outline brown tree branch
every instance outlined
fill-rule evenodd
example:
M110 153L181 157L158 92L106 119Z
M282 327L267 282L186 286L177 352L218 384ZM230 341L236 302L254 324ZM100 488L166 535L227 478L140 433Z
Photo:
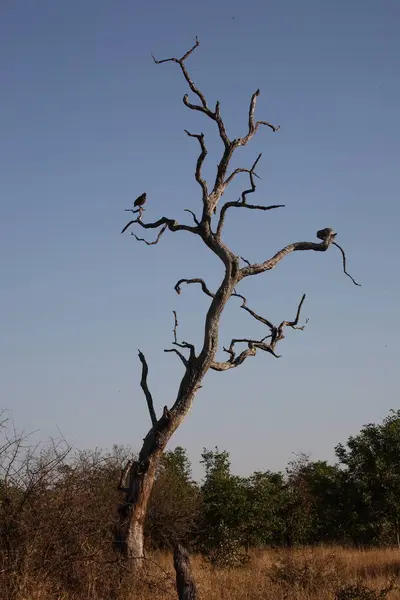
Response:
M231 297L238 297L242 299L242 303L241 308L248 312L254 318L268 327L272 330L275 329L273 325L270 321L256 313L247 306L247 299L242 295L234 291L234 292Z
M313 242L297 242L288 245L278 252L272 257L262 263L249 265L240 269L238 280L239 281L247 276L259 274L272 269L285 257L295 251L305 251L309 250L322 252L327 250L330 246L335 238L336 234L332 229L326 228L325 230L321 230L324 234L324 238L321 243Z
M177 354L185 366L186 367L188 367L188 361L187 359L181 352L174 348L170 349L164 349L164 352L167 353L173 353Z
M174 317L173 337L174 337L173 345L190 350L190 357L192 360L195 356L195 348L193 344L188 343L184 341L180 342L178 342L177 335L177 330L179 325L176 312L174 309L173 313Z
M196 215L192 210L188 209L184 209L184 211L189 213L191 214L196 225L200 225L200 223Z
M153 59L156 64L160 64L168 62L173 62L178 64L190 89L200 99L200 104L194 104L189 101L189 96L186 94L183 99L185 106L192 110L198 111L203 113L209 118L217 123L219 134L224 145L224 151L217 168L217 173L213 189L211 194L207 196L205 182L198 176L199 166L199 161L203 162L205 157L203 146L202 147L202 152L198 160L196 171L196 179L202 187L204 204L202 222L210 218L227 186L238 173L243 171L239 169L235 170L228 178L226 176L230 161L236 148L240 146L245 146L256 133L260 125L266 125L275 132L279 130L279 126L275 126L266 121L255 121L254 113L255 115L256 100L260 92L257 90L252 96L249 108L248 127L248 131L246 135L240 138L230 141L226 131L225 125L221 115L219 102L217 101L213 112L209 107L205 96L194 83L185 65L185 61L199 45L199 41L196 36L196 41L193 47L190 49L180 58L175 57L166 59L158 60L153 56Z
M207 154L207 149L205 145L203 133L199 134L193 134L186 130L184 131L189 137L193 137L198 139L201 148L201 152L197 161L195 176L196 181L198 182L202 189L203 195L203 202L206 203L208 196L208 190L206 181L202 177L201 171L203 163Z
M247 144L257 131L260 125L264 125L270 128L274 133L280 130L280 125L276 126L266 121L257 121L256 123L254 118L257 98L260 94L259 88L252 96L249 109L248 131L247 135L242 138L238 139L238 145L243 146Z
M154 222L150 223L144 223L140 218L132 220L125 225L121 232L122 235L131 225L135 224L139 224L143 228L148 229L152 229L160 227L166 225L170 231L174 232L177 231L186 231L197 234L200 232L197 226L196 227L182 224L179 224L176 220L165 217L161 217L161 218Z
M340 251L342 255L343 268L343 272L351 279L354 284L355 285L361 287L361 284L357 283L353 277L347 272L346 267L346 257L345 253L343 249L340 245L333 241L332 244L336 246Z
M249 175L251 187L243 191L240 199L236 201L226 202L222 207L217 228L217 237L220 237L223 229L226 213L228 209L233 207L240 208L246 208L252 210L259 210L266 211L286 206L284 205L272 205L268 206L258 205L250 205L246 203L246 197L247 195L255 192L256 188L255 181L254 183L255 168L262 155L261 152L249 170L235 170L240 172L247 172ZM228 184L232 180L232 176L236 173L234 171L227 180Z
M138 237L135 233L131 232L131 236L132 234L136 239L138 241L144 242L147 246L155 245L158 243L161 237L167 228L167 225L164 225L162 229L159 232L155 241L150 242L143 238Z
M192 279L180 279L176 284L174 287L175 290L178 295L181 293L181 284L184 283L189 284L198 283L202 286L202 291L207 295L213 299L215 295L209 290L204 280L200 278L194 278Z
M245 338L237 339L232 339L229 347L224 349L230 356L229 361L219 362L213 362L211 369L218 371L225 371L240 365L250 356L254 356L258 349L272 354L276 358L280 357L276 352L276 347L279 341L284 340L284 327L290 327L296 330L303 330L304 326L298 325L302 308L306 295L303 295L298 306L295 319L292 321L284 321L277 327L272 324L268 319L257 314L247 306L247 299L242 295L235 292L231 295L242 299L242 303L241 307L249 313L254 318L269 328L270 334L259 340ZM235 345L241 343L246 343L249 347L236 356ZM270 339L269 343L264 342L266 339Z
M245 257L240 256L240 259L244 262L249 266L251 266L251 262L244 258Z
M178 64L181 68L183 74L192 92L197 95L200 100L203 112L211 112L208 106L204 95L196 86L192 80L184 64L184 62L194 51L200 44L198 39L196 35L196 40L194 46L190 49L179 59L175 57L166 59L158 60L152 55L153 60L156 64L160 64L168 62L173 62Z
M210 367L212 370L219 371L225 371L237 367L243 363L249 356L255 356L257 350L252 344L250 340L248 344L248 349L243 351L236 357L233 347L236 341L243 341L241 340L232 340L230 347L227 349L223 349L231 355L230 361L221 362L213 361Z
M154 407L153 399L148 387L147 383L148 371L148 367L147 362L143 353L139 349L138 354L139 358L142 364L142 371L141 382L140 384L145 395L152 424L154 427L157 423L157 419Z

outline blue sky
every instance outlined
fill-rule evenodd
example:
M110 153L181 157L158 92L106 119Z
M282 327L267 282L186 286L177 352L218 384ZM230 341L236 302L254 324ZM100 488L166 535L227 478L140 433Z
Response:
M398 364L399 302L398 238L400 173L400 78L399 3L394 0L312 1L146 2L92 0L62 2L17 0L0 4L1 137L0 222L1 283L0 404L11 411L17 426L45 438L60 431L78 447L110 447L114 442L138 447L150 423L139 384L138 347L146 354L150 368L150 384L158 410L173 403L182 369L177 357L163 352L172 342L172 309L178 310L181 338L200 344L208 301L194 285L177 297L172 287L180 277L203 277L214 288L223 274L220 262L187 233L166 234L158 246L147 247L119 233L127 218L124 211L143 190L148 194L147 220L164 215L185 221L184 208L198 209L201 195L192 175L199 148L182 131L205 132L209 151L205 172L211 179L222 148L212 124L183 106L181 97L188 90L176 64L154 65L150 53L160 58L183 54L199 35L200 45L186 65L212 105L218 99L231 138L246 132L248 101L253 91L261 89L256 116L282 125L278 135L266 129L237 157L235 165L249 166L262 150L256 201L287 204L285 209L263 214L237 212L228 216L225 238L235 252L255 261L265 259L291 241L314 240L317 228L333 227L347 252L349 270L364 286L355 288L341 270L341 257L334 247L327 254L301 253L288 257L277 269L242 284L252 308L276 322L292 317L302 293L308 293L303 316L310 318L305 332L290 332L280 347L281 360L262 354L229 372L208 374L190 415L170 445L183 444L196 461L204 445L230 449L235 472L283 468L294 452L310 452L314 458L332 459L334 445L370 421L378 421L399 404ZM232 338L263 333L233 299L222 318L221 347ZM235 199L247 181L240 178L225 199Z

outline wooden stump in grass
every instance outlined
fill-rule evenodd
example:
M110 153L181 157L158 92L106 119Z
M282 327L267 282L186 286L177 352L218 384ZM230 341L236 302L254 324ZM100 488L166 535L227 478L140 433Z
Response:
M174 548L174 565L176 573L176 586L179 600L197 600L197 591L190 563L189 555L185 548L179 544Z

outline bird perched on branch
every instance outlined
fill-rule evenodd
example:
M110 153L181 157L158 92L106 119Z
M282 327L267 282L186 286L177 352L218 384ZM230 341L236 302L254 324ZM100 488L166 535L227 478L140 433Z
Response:
M318 238L324 241L328 238L330 237L332 240L335 236L336 238L336 233L330 228L324 228L326 229L319 230L316 234L317 238Z
M139 208L143 206L145 204L146 200L146 193L144 193L138 197L134 202L134 207L138 207Z

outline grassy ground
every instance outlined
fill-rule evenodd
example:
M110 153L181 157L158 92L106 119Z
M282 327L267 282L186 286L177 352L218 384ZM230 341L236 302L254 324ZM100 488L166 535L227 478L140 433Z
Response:
M198 588L200 600L365 600L400 599L400 550L394 549L361 551L339 548L316 548L290 551L272 550L252 552L250 560L246 566L234 569L215 569L198 556L192 556L192 564ZM65 590L65 584L58 585L59 578L55 572L47 579L43 573L28 571L18 586L18 593L12 594L6 591L15 588L16 578L8 579L8 585L0 572L0 599L37 600L125 600L176 600L175 579L171 555L156 552L148 558L142 581L133 586L128 584L116 593L113 584L117 579L115 564L111 567L88 561L75 566L71 563L74 575L71 580L71 590ZM391 585L392 589L387 594L384 589Z
M288 553L282 550L253 552L250 563L243 568L228 570L220 570L212 568L199 557L192 557L192 564L201 600L233 600L258 599L284 600L288 599L311 600L357 600L400 599L400 588L396 590L396 583L400 584L400 551L396 549L361 551L338 548L299 549ZM175 598L173 583L166 573L172 573L171 557L159 554L153 556L155 563L151 569L153 585L159 589L146 589L145 584L135 595L135 599L148 600L155 598ZM386 594L384 589L390 587L391 581L393 589Z

